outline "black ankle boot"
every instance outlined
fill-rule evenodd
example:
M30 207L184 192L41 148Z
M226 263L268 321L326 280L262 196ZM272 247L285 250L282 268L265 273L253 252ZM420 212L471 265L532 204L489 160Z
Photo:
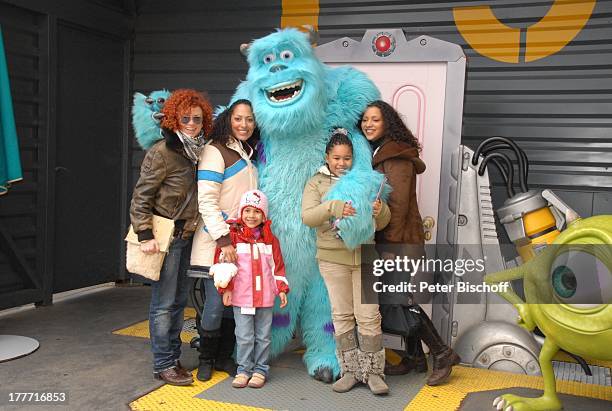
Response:
M385 375L405 375L412 371L419 373L427 372L427 361L422 348L421 341L419 338L413 336L405 338L406 349L403 353L401 362L397 365L385 364Z
M203 331L203 335L200 336L199 357L199 366L197 374L197 379L201 381L207 381L211 379L215 360L219 345L219 337L220 333L218 329L214 331Z
M214 361L210 360L200 360L198 370L196 377L199 380L204 382L209 380L212 378L213 368Z

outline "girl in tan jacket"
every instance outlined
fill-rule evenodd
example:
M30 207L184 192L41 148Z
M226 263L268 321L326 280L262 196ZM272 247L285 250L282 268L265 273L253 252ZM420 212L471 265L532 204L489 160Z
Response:
M337 351L343 375L333 386L335 392L346 392L359 382L367 383L372 392L376 394L388 394L388 388L384 380L385 353L382 344L381 318L377 304L361 304L361 249L349 250L341 239L341 234L335 227L340 218L372 218L368 216L358 216L350 203L339 200L324 200L327 193L336 181L351 168L353 157L352 143L345 129L335 129L326 147L325 165L321 167L316 175L310 179L304 190L302 204L302 217L304 224L317 229L317 257L321 273L327 288L331 304ZM390 215L388 205L377 199L373 205L373 214L377 231L383 228L389 223ZM358 324L359 332L356 337L355 328Z

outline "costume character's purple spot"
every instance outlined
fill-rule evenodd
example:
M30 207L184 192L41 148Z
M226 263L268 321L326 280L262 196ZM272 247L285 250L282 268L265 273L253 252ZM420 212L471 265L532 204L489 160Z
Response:
M327 322L323 327L324 331L329 334L334 334L335 330L334 326L332 322Z
M284 314L280 313L276 313L273 315L272 326L276 328L280 328L289 326L290 322L290 314L288 313Z
M258 163L262 165L266 163L266 159L265 155L263 142L260 140L257 144L255 148L257 155L257 159Z

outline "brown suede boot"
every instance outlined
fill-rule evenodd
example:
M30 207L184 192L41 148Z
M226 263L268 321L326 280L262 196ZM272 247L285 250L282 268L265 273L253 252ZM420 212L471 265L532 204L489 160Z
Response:
M382 334L373 336L358 334L359 338L359 364L362 375L362 381L367 384L373 394L378 395L388 395L389 389L384 380L385 351L382 345Z
M420 339L415 337L405 337L406 351L403 352L402 359L400 363L396 365L386 363L384 371L386 375L405 375L412 371L419 373L424 373L428 370L427 362Z
M354 328L351 331L335 336L336 341L337 355L341 368L341 378L335 382L332 386L333 391L340 393L349 392L359 381L360 372L359 367L359 351L357 347L357 343Z
M451 348L447 347L445 351L436 355L433 355L433 369L432 373L427 380L427 385L434 386L438 385L446 381L450 375L452 370L452 366L460 363L460 358Z
M433 359L433 370L427 381L428 385L433 386L438 385L446 381L450 375L452 370L452 366L460 363L461 359L453 350L444 343L430 319L425 312L419 308L422 324L419 330L421 339L427 344L430 349Z

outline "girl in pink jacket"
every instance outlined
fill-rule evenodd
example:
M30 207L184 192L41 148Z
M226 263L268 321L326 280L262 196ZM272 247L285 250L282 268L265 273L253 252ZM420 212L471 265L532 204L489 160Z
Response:
M228 220L231 241L236 250L238 272L225 289L218 290L223 294L223 301L226 306L233 305L236 326L235 330L237 346L237 374L231 385L236 388L250 387L259 388L264 385L269 371L268 363L271 340L271 332L274 301L277 294L280 299L280 308L286 306L289 289L279 242L270 229L271 221L266 219L268 211L268 200L264 193L258 190L251 190L243 194L240 203L240 218L236 220ZM220 261L220 249L217 249L215 262Z

